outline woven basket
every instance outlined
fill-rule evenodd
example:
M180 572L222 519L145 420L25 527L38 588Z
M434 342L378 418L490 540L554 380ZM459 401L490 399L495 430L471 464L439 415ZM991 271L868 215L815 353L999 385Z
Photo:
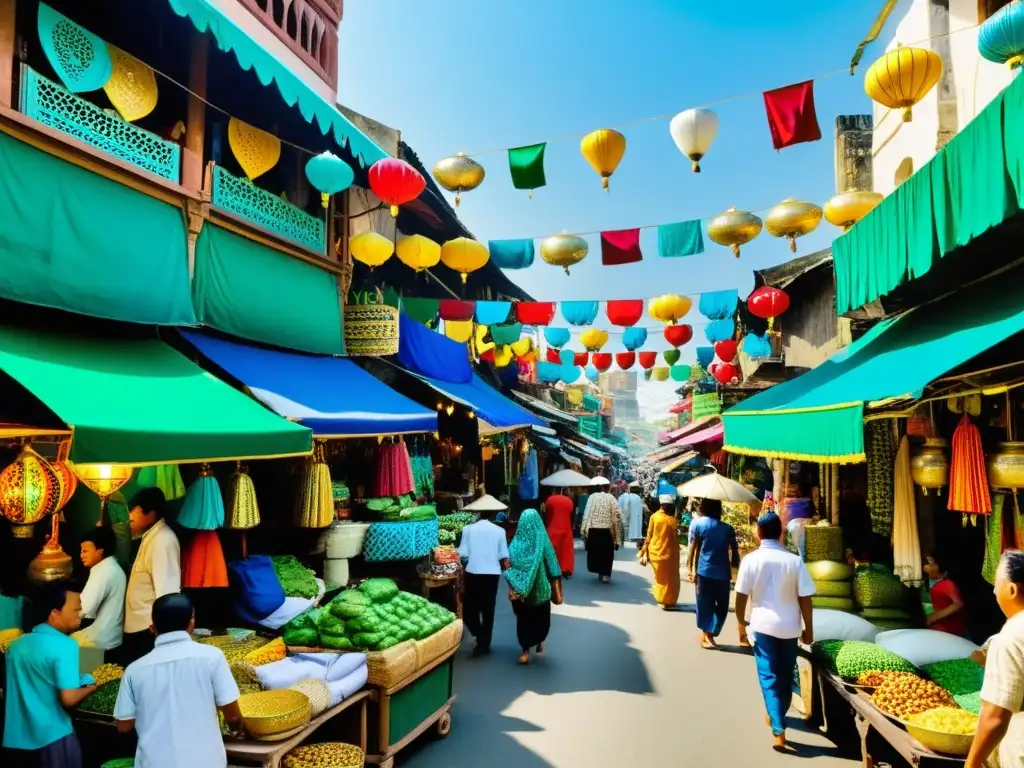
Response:
M311 704L312 712L312 717L316 717L331 707L332 696L327 684L322 680L314 678L306 678L289 687L289 690L297 691L306 695Z
M398 310L390 305L345 305L344 310L344 338L346 351L349 356L386 356L398 354L399 344L399 317Z
M387 650L367 653L368 684L382 688L390 688L406 679L415 673L418 668L416 641L410 640L398 644Z
M457 619L434 634L420 640L415 641L417 660L417 669L424 667L460 644L463 633L463 624L462 620Z
M256 738L271 739L307 725L312 716L312 705L306 695L300 692L285 689L242 695L238 701L246 730Z
M289 752L283 759L284 768L299 768L306 765L315 765L321 768L363 768L366 759L361 749L353 745L335 742L328 742L297 747Z

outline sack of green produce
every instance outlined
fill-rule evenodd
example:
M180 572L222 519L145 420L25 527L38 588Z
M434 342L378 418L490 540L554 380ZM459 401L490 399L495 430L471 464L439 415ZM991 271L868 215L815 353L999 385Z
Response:
M812 654L820 660L828 671L847 679L854 679L865 671L895 671L916 673L917 669L911 662L873 643L857 641L830 640L816 642L812 647Z
M849 598L818 596L812 596L811 601L814 608L837 610L838 611L852 612L854 609L853 599Z
M393 580L385 578L372 578L365 581L359 586L359 590L370 599L373 603L386 603L398 596L399 592L398 586Z
M317 609L311 609L304 612L290 621L283 627L282 638L286 646L294 646L315 647L319 645L320 638L317 624L321 611Z
M844 553L842 528L825 524L807 525L804 530L806 558L807 562L822 561L841 561Z
M344 619L353 618L359 615L370 606L371 602L368 596L357 590L344 590L329 603L328 608L334 615Z
M858 604L864 608L902 608L906 602L906 589L900 579L890 572L873 567L858 570L853 579L853 586L854 596Z
M824 581L846 581L852 578L854 574L854 568L846 563L836 562L825 560L807 563L806 567L813 580L817 582Z
M851 598L853 589L852 583L848 581L815 581L816 595L820 597L828 597Z

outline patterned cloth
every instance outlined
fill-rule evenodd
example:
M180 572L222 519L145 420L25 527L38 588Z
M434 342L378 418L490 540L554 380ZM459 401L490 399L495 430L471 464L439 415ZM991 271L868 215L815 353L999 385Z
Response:
M584 514L584 520L582 532L585 537L591 529L610 529L615 545L620 545L622 536L622 516L617 500L608 492L599 492L590 495Z
M415 489L412 466L407 448L403 441L391 444L383 444L380 448L377 470L374 481L373 491L375 496L380 497L398 496L413 493Z
M363 554L366 562L377 562L410 560L425 557L438 545L439 524L436 519L416 522L388 522L371 524L364 539Z
M412 469L415 486L415 491L418 496L433 497L435 489L433 464L430 455L413 454L411 458Z
M505 572L505 577L512 590L529 604L534 605L550 601L552 595L551 580L561 577L562 573L558 560L539 513L533 509L527 509L521 514L515 535L509 547L511 565Z

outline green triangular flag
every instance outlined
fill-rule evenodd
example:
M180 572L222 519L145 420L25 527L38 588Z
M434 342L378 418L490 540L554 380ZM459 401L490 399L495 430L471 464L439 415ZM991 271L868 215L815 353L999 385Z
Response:
M401 310L418 322L428 325L437 317L439 310L439 300L435 299L421 298L411 298L403 297L401 303Z
M543 164L546 142L522 147L508 149L510 169L514 187L518 189L532 190L546 186L546 182Z

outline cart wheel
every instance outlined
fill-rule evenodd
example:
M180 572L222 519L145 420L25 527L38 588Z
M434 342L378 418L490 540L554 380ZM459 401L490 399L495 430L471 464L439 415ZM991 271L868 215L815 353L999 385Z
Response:
M452 720L450 712L446 711L438 720L435 726L437 738L444 738L448 736L451 730Z

